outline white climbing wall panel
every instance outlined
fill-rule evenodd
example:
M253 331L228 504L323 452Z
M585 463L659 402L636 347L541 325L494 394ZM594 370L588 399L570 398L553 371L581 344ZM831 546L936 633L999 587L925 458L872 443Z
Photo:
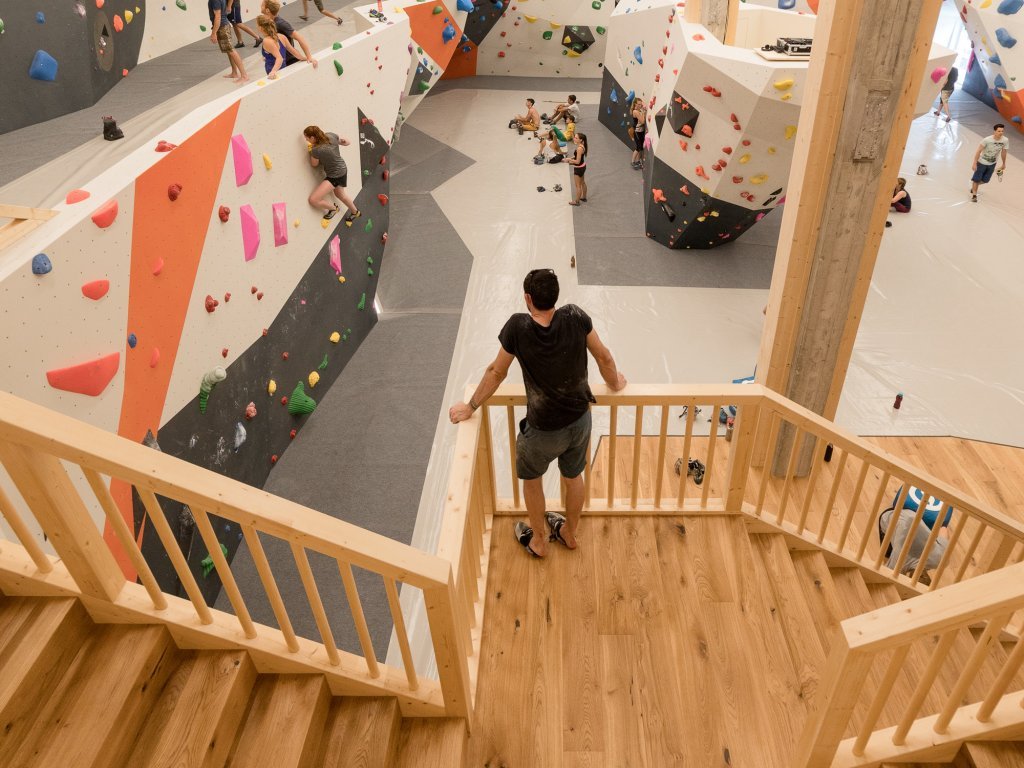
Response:
M987 85L1001 114L1019 130L1024 130L1024 86L1019 80L1024 74L1024 46L1018 43L1024 37L1024 3L1019 0L992 0L988 2L977 2L973 0L962 0L959 5L976 57L976 65L980 66ZM960 84L964 81L967 72L960 72Z

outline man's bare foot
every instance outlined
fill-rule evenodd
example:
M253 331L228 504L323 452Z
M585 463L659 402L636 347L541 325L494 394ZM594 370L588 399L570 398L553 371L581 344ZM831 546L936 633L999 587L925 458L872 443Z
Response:
M249 81L249 77L248 76L243 74L235 80L236 83L241 84Z
M232 72L222 76L223 78L228 79L237 79L238 75L236 72Z

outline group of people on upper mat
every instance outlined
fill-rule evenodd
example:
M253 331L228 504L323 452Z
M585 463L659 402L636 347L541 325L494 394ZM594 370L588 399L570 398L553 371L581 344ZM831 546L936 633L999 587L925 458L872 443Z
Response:
M527 311L513 314L499 331L499 353L487 367L469 402L457 402L450 407L448 416L453 425L468 419L495 393L515 360L520 364L526 391L526 416L520 421L515 448L516 477L521 480L529 524L519 520L514 527L515 540L534 558L546 557L548 542L556 542L573 551L578 547L577 533L585 496L583 472L587 464L592 424L590 407L595 401L588 382L588 353L593 356L603 380L612 391L622 391L628 383L611 353L600 338L589 315L574 303L555 308L559 297L559 281L553 269L532 269L523 280L523 297ZM880 543L885 543L888 532L887 566L913 576L927 548L927 557L918 580L927 585L931 583L927 571L938 566L948 542L949 514L942 520L904 508L896 515L895 504L878 517ZM565 514L547 511L542 478L553 461L557 461L565 491ZM932 538L931 528L938 523L941 531ZM537 535L547 527L548 536Z

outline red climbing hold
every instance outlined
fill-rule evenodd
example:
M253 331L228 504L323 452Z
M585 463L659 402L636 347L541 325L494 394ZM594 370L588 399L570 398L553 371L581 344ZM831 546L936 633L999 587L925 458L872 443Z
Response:
M97 209L92 215L92 220L99 228L107 228L113 223L118 214L118 204L116 200L110 200Z
M497 55L499 56L497 57L504 58L505 56L505 51L499 51Z
M680 190L684 195L688 196L690 195L690 191L688 187L688 185L683 185L680 189Z
M289 433L290 439L295 439L298 430L293 428Z
M722 171L722 167L719 163L715 163L711 166L713 170L718 171Z
M742 183L744 177L740 176L733 176L732 179L733 183L737 184Z
M224 206L220 206L218 211L218 215L221 221L226 223L229 219L231 211L230 207Z
M688 144L686 141L680 140L679 143L682 150L683 151L687 151L688 149Z
M255 286L251 286L251 294L256 294L258 290L259 289Z
M84 284L81 289L84 296L93 300L99 300L109 291L109 280L101 279Z
M221 353L223 358L227 357L229 352L228 348L222 348Z
M271 456L270 460L272 465L277 463L278 459L278 455L275 454Z
M259 291L261 292L257 292L256 296L257 300L262 300L263 296L264 296L263 292Z
M210 295L205 296L205 308L208 313L213 313L218 305L220 303Z
M97 396L101 394L119 370L120 352L113 352L103 357L93 360L64 368L51 370L46 373L47 380L50 386L56 389L91 396Z
M229 302L231 297L231 293L227 292L224 296L224 301L225 303Z
M155 149L156 152L169 152L178 146L174 144L163 140L159 140L157 145Z
M71 205L82 201L90 197L90 193L81 189L76 189L68 192L65 199L66 204Z
M289 358L289 353L286 351L281 354L282 360L287 361Z
M384 181L388 181L389 177L389 170L385 169L382 173L382 178Z
M157 366L160 359L160 353L159 348L154 347L151 353L150 363L150 367L154 368Z
M286 406L288 402L288 397L283 395L280 401L280 402L282 406Z
M164 264L164 260L158 257L156 261L153 266L152 273L155 276L159 276L163 270Z
M687 124L684 124L681 129L682 134L687 137L693 137L693 130L691 126Z
M743 146L749 146L751 142L748 140L745 139L741 142Z
M169 199L173 202L177 200L180 195L182 191L182 186L176 183L168 186L167 193Z
M378 200L382 206L386 206L389 200L388 196L385 194L378 194L377 196Z
M727 147L722 148L723 153L728 154L726 155L731 155L733 151L732 147Z
M661 189L652 188L652 195L654 202L659 203L666 202L666 197Z
M734 123L738 123L738 119L735 113L731 113L730 116L730 121Z

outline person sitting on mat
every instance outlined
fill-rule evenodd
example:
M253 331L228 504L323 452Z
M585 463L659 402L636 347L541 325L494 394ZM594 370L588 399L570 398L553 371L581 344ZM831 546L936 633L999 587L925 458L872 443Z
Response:
M894 211L902 213L910 212L912 204L911 197L905 188L906 184L906 179L902 177L898 177L891 202L891 207Z
M564 142L560 141L559 136L560 132L553 128L542 135L538 153L533 158L534 164L553 163L558 163L563 161L565 154L562 147Z
M524 131L535 132L539 128L541 121L539 114L535 107L535 100L527 97L526 102L527 110L525 115L516 115L510 120L509 127L518 129L520 136Z
M569 94L566 103L558 104L555 109L550 119L544 122L554 125L560 120L577 122L580 115L579 102L574 94Z

